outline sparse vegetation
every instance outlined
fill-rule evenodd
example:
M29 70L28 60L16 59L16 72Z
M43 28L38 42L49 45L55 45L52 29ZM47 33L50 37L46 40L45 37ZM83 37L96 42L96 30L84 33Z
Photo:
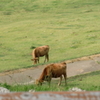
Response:
M41 86L32 84L30 85L31 84L27 85L29 84L25 85L12 85L12 86L5 83L6 84L0 84L0 86L2 86L10 90L10 91L14 91L19 92L26 91L28 92L29 90L42 91L68 91L70 88L77 87L83 90L90 91L100 91L100 80L99 75L100 77L100 71L97 71L89 73L83 75L79 75L72 77L68 78L67 82L68 82L67 86L65 86L64 79L61 86L57 86L57 84L59 80L52 80L51 84L52 83L50 87L49 86L47 82L43 82L45 83Z

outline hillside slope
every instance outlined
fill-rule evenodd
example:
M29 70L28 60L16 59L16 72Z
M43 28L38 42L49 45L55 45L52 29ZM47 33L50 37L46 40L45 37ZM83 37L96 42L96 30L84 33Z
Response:
M96 54L100 53L100 4L99 0L90 0L92 1L84 0L73 0L75 1L67 0L49 0L51 1L43 0L1 0L0 3L0 48L0 67L1 65L0 71L10 70L15 69L26 67L30 67L33 66L31 61L30 59L32 58L30 54L31 54L32 49L29 49L33 46L38 47L36 46L46 45L50 45L50 59L49 63L62 61L66 60L80 57L88 55ZM40 58L40 65L44 63L43 62L44 58Z

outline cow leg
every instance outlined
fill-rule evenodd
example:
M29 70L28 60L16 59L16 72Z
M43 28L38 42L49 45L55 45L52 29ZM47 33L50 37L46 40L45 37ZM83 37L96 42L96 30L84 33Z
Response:
M62 77L61 75L60 78L58 85L59 87L61 85Z
M67 85L67 75L65 74L64 73L65 85Z
M39 64L39 56L37 61L38 61Z
M47 56L45 54L45 58L44 63L46 62Z
M49 59L49 55L47 53L45 56L44 64L46 61L46 59L48 63Z
M51 80L51 76L49 75L48 75L46 76L45 77L45 81L47 81L50 87Z
M47 53L47 63L49 60L49 55Z
M51 78L49 78L48 85L49 83L49 88L51 83Z

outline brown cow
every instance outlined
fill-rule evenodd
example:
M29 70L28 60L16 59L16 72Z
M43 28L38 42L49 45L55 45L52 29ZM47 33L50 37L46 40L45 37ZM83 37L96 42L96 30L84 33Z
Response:
M49 53L48 55L49 51L49 46L47 45L43 46L41 46L36 48L32 51L32 55L33 59L30 60L34 61L34 64L37 64L37 61L39 64L39 57L45 56L45 58L44 63L46 60L49 61Z
M65 86L66 84L67 75L66 70L67 66L65 62L61 62L63 63L59 63L51 64L45 67L41 75L37 81L36 79L36 84L41 84L41 86L43 81L48 81L50 85L51 79L52 78L56 78L60 77L60 81L59 81L58 85L61 85L62 77L63 74L65 81Z

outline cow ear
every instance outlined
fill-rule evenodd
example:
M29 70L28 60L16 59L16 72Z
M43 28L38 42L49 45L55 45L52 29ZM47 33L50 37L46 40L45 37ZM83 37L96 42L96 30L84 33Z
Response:
M46 75L45 78L46 79L50 76Z
M48 75L45 76L45 81L47 81L48 77Z
M51 77L48 75L46 76L45 77L45 81L51 81Z

